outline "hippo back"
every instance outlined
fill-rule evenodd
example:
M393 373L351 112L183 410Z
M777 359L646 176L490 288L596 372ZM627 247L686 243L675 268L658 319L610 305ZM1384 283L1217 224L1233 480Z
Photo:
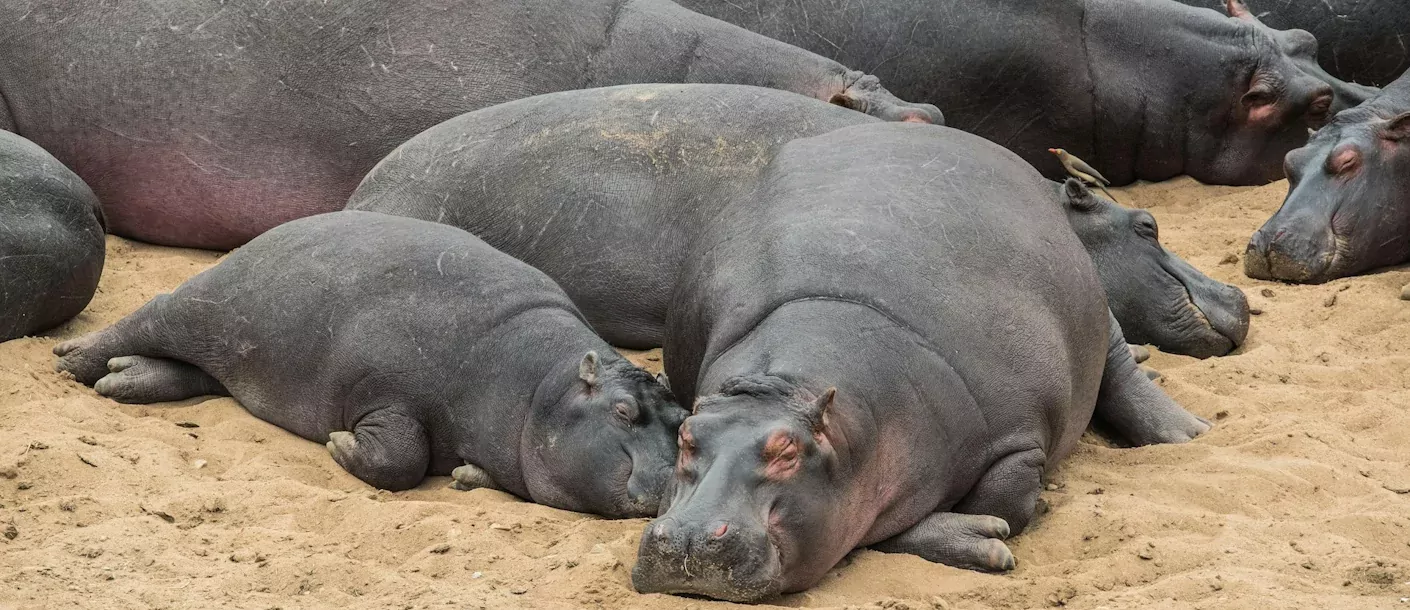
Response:
M878 119L784 91L737 85L635 85L540 95L466 114L433 127L400 146L369 173L350 200L347 209L377 211L445 223L472 232L495 247L542 270L561 284L605 339L627 347L659 346L670 293L688 246L724 203L751 187L782 143Z
M103 266L105 253L103 212L95 195L75 174L33 142L0 129L0 341L46 330L71 318L85 308L95 292Z

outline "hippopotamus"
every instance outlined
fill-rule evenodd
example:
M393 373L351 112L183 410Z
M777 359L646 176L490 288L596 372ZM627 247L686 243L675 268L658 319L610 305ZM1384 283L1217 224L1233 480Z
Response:
M228 392L254 415L307 439L325 443L334 460L354 476L379 489L402 490L419 484L426 475L456 473L457 481L477 481L549 506L619 518L654 514L674 463L676 429L687 414L652 376L630 364L597 336L561 289L542 273L452 226L368 212L334 212L287 223L258 237L212 267L104 330L55 346L59 370L121 402L146 403Z
M343 0L334 3L297 0L114 0L99 5L79 0L8 0L0 6L0 127L36 141L87 181L107 207L112 233L157 244L228 250L287 220L339 209L367 171L396 146L418 132L464 112L539 93L639 82L725 82L783 88L894 120L942 121L935 106L902 103L871 77L811 53L686 10L667 0Z
M1320 283L1381 267L1410 261L1410 74L1395 80L1377 97L1356 108L1338 113L1329 125L1318 131L1307 145L1286 155L1289 191L1282 206L1250 239L1245 258L1245 273L1251 278L1306 283Z
M96 195L80 178L42 148L17 135L0 130L0 342L48 330L72 318L87 306L96 291L105 260L105 217Z
M676 393L697 398L692 416L682 424L674 490L642 535L632 579L637 591L697 594L731 601L754 601L811 587L849 551L862 545L973 569L1008 570L1016 561L1002 540L1025 529L1034 512L1044 473L1071 452L1092 419L1128 445L1187 441L1209 428L1206 422L1182 409L1139 372L1107 304L1094 264L1052 198L1050 183L1020 157L983 138L945 127L868 123L784 143L755 186L726 205L691 247L667 325L664 362ZM1086 188L1065 182L1063 194L1081 195Z
M1410 6L1401 1L1328 0L1289 2L1273 2L1264 0L1259 2L1256 16L1270 26L1279 30L1301 29L1310 33L1319 43L1317 53L1318 62L1331 74L1340 79L1371 85L1382 86L1394 80L1410 66L1410 51L1403 41L1403 35L1410 31ZM1186 4L1219 10L1228 8L1228 0L1179 0Z
M672 289L686 263L685 251L727 202L754 187L782 143L853 125L876 123L880 120L788 92L735 85L630 85L536 96L467 114L436 126L404 143L371 171L348 202L348 209L371 210L448 223L476 234L494 246L537 267L559 282L601 334L616 345L643 349L662 345ZM1204 357L1226 354L1244 341L1248 326L1247 303L1241 291L1210 279L1160 246L1150 213L1124 209L1102 198L1083 197L1067 208L1072 225L1092 254L1113 310L1130 339L1154 344L1167 351ZM1059 207L1058 185L1053 183L1048 205Z
M939 2L928 0L876 0L848 3L825 0L680 0L681 5L878 74L891 91L904 98L934 103L945 109L947 124L980 135L1011 149L1052 179L1064 177L1060 164L1045 151L1057 144L1090 163L1118 186L1138 180L1161 181L1183 173L1209 184L1248 185L1281 180L1283 154L1307 142L1307 129L1322 126L1333 111L1363 102L1372 92L1306 69L1315 65L1315 43L1290 53L1268 29L1250 20L1228 17L1168 0L987 0L980 2Z

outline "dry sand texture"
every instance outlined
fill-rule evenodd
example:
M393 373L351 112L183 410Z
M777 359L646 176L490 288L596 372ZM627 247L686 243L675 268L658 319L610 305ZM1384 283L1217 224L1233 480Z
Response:
M783 606L894 608L1206 608L1211 609L1408 608L1410 589L1410 303L1396 298L1410 273L1399 270L1317 286L1290 286L1247 280L1235 261L1250 233L1277 207L1286 184L1250 189L1207 187L1181 180L1122 190L1120 198L1153 209L1167 245L1219 279L1242 285L1258 310L1247 346L1236 356L1207 361L1157 354L1150 363L1165 373L1164 387L1180 402L1218 425L1193 444L1118 451L1091 437L1054 475L1043 498L1049 510L1011 544L1020 565L1011 575L983 575L927 563L915 557L858 551L811 591L777 600ZM723 608L705 600L633 593L628 578L643 520L610 522L527 504L495 491L455 492L439 477L405 493L375 492L338 468L323 449L251 417L229 398L151 407L118 405L55 373L50 349L58 340L101 328L216 261L211 253L145 246L112 237L100 294L86 313L49 336L0 343L0 608L548 608Z

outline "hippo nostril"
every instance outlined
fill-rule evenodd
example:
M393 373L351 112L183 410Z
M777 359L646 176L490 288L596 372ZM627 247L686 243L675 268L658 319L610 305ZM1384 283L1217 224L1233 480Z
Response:
M721 522L713 533L713 537L717 539L725 536L728 531L729 526L727 522Z

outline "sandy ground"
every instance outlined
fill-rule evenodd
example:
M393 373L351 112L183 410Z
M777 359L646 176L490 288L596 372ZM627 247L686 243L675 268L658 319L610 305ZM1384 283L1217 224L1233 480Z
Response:
M1051 478L1042 518L1011 543L1020 567L1010 575L985 575L934 565L915 557L857 551L813 590L776 600L782 606L892 608L1207 608L1211 609L1410 608L1410 345L1410 304L1397 298L1410 273L1402 269L1308 288L1250 281L1228 257L1241 255L1246 238L1279 204L1285 184L1253 189L1215 188L1179 180L1124 190L1121 199L1153 209L1167 245L1213 276L1243 286L1257 310L1248 344L1237 355L1205 362L1158 353L1152 360L1174 398L1218 425L1194 444L1118 451L1091 437ZM93 305L75 321L48 335L0 345L0 608L600 608L634 607L671 609L721 607L712 601L633 593L628 578L643 520L607 521L531 505L492 491L451 491L445 478L431 478L416 490L397 494L373 491L337 467L322 448L251 417L231 399L196 400L155 407L120 406L53 372L50 349L57 341L102 327L217 261L215 254L146 246L110 237L108 267Z

